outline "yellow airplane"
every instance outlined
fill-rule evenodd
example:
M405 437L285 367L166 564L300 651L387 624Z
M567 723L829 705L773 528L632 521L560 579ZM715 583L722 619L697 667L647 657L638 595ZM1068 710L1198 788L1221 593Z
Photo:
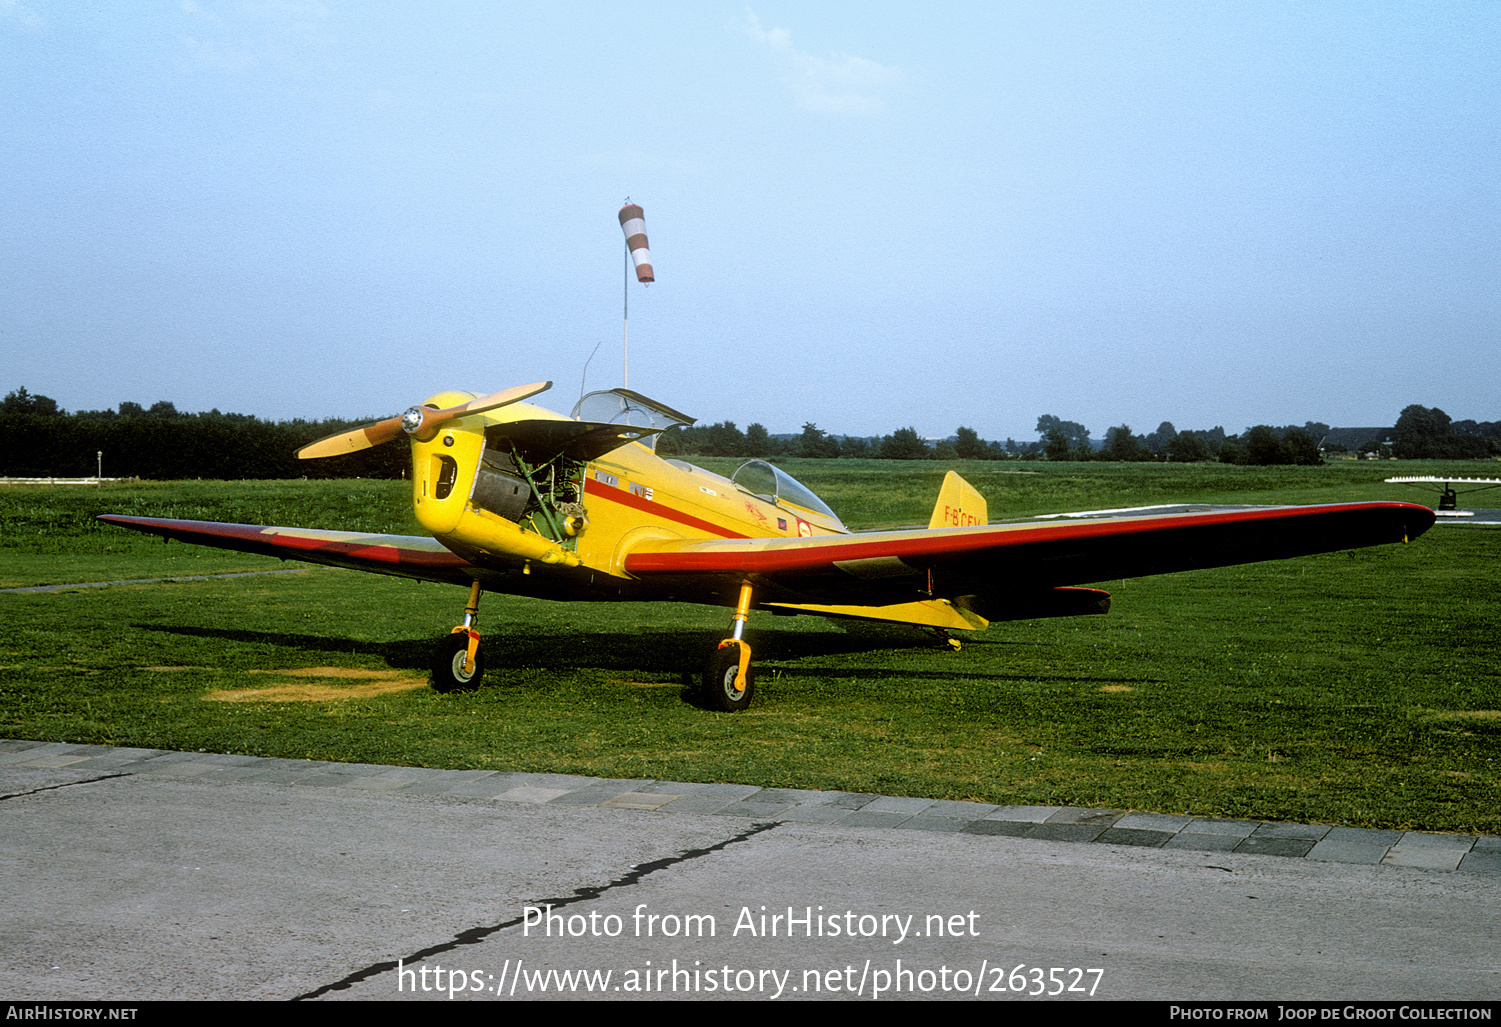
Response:
M749 459L729 478L654 452L660 433L695 419L625 388L590 393L566 417L525 401L552 386L547 381L486 395L441 392L403 414L315 442L297 452L302 460L342 455L408 437L412 451L414 512L432 538L109 515L106 522L193 543L469 587L462 623L441 643L433 667L433 686L442 692L479 686L485 666L475 619L484 590L559 600L645 600L693 602L734 608L729 633L707 656L699 698L706 707L731 712L746 709L754 692L754 670L743 630L752 608L924 625L957 649L949 630L983 630L991 621L1106 613L1111 596L1083 583L1305 555L1411 539L1433 525L1434 513L1424 506L1391 501L1286 507L1169 506L1087 512L990 525L984 498L957 474L948 472L927 528L852 533L814 493L770 462Z

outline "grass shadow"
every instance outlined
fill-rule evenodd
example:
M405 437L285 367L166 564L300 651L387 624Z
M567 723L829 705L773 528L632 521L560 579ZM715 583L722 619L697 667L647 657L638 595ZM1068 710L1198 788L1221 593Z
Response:
M926 640L908 646L889 638L828 632L769 632L748 634L760 675L782 674L844 680L1080 684L1159 684L1161 678L1055 674L1043 675L1025 671L987 671L964 665L962 653L952 655L952 668L891 667L886 659L892 652L942 653L941 644ZM666 630L658 631L590 631L567 635L551 632L527 635L492 632L483 638L490 672L514 668L562 673L584 671L626 674L679 682L687 689L694 689L706 658L723 634L698 630ZM308 658L347 655L375 657L393 669L428 670L438 639L424 638L380 642L298 633L190 626L136 625L139 630L240 644L272 646L308 654ZM801 661L844 656L870 656L874 661L857 666L800 666Z
M431 666L435 642L431 639L404 640L380 642L281 632L264 632L251 630L135 624L137 630L245 644L267 645L314 654L346 654L378 657L393 669L426 669Z

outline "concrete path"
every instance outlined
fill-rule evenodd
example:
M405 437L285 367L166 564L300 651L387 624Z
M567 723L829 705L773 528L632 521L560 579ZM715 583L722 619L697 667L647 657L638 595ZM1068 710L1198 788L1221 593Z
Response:
M0 740L0 998L19 999L266 998L270 999L775 998L1017 997L1277 1000L1486 1000L1501 997L1501 839L1040 807L1008 807L832 792L374 766Z

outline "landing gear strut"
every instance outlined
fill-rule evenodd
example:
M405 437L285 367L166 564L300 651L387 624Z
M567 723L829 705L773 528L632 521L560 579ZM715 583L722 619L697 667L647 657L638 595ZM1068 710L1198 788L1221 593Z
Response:
M484 669L482 656L479 651L480 635L474 627L482 588L479 581L475 579L472 583L462 625L456 627L439 645L432 669L432 685L435 690L441 692L464 691L478 688L482 682Z
M940 628L933 628L938 640L945 645L952 651L959 651L961 648L961 643L959 639L952 637L946 629Z
M704 668L700 697L707 708L726 712L739 712L749 707L754 689L754 669L751 665L751 649L742 637L752 598L752 585L747 581L742 583L732 624L731 637L722 640L710 654Z

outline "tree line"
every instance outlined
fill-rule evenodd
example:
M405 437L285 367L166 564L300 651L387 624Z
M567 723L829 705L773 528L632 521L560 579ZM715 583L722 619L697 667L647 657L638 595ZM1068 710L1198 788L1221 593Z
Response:
M1038 422L1041 452L1048 460L1092 460L1126 462L1218 462L1246 465L1315 465L1324 463L1319 441L1329 432L1329 425L1309 421L1303 426L1254 426L1241 435L1228 435L1221 426L1206 430L1177 430L1170 422L1162 421L1157 430L1147 435L1133 434L1128 424L1108 429L1102 446L1094 447L1084 426L1045 414Z
M667 455L719 456L772 459L786 457L811 458L951 459L1005 459L1012 456L1001 443L983 441L974 429L960 426L954 438L942 440L931 446L913 427L901 428L886 436L861 437L832 435L811 422L805 423L800 434L792 438L772 436L760 423L751 424L743 433L732 421L702 426L676 427L663 434L658 445L658 452Z
M0 400L0 475L14 477L92 477L101 467L105 477L248 479L324 478L404 478L410 470L409 446L383 445L346 456L308 461L296 460L294 451L314 440L376 420L267 421L248 415L210 411L202 413L180 413L171 402L161 401L146 409L134 402L122 402L117 410L65 412L50 397L29 395L23 387Z
M1410 459L1434 458L1463 459L1501 455L1501 422L1452 421L1442 410L1413 405L1404 409L1393 429L1375 429L1365 441L1351 445L1327 441L1332 428L1321 422L1279 426L1257 425L1240 434L1229 435L1222 426L1180 431L1165 420L1150 434L1134 434L1128 424L1110 428L1098 445L1085 425L1049 414L1038 417L1036 442L986 441L972 428L960 426L954 436L929 444L911 426L880 437L833 436L809 421L799 436L774 437L758 422L742 432L732 421L675 429L663 434L658 452L683 456L923 459L1166 462L1219 462L1244 465L1317 465L1327 455L1354 453Z
M875 458L880 459L1218 462L1256 465L1321 463L1325 455L1344 451L1410 459L1434 458L1461 459L1501 455L1501 422L1454 421L1441 410L1414 405L1404 408L1394 428L1375 430L1367 441L1350 446L1325 441L1331 427L1318 422L1283 426L1257 425L1233 436L1221 428L1179 431L1168 421L1149 434L1134 434L1127 424L1108 429L1100 445L1083 424L1047 414L1037 419L1037 442L986 441L972 428L960 426L954 436L930 444L912 426L874 437L836 436L808 421L797 436L777 437L757 422L742 432L733 422L674 428L660 438L657 451L664 455L757 458ZM343 457L302 462L293 453L310 442L376 420L267 421L248 415L218 412L184 413L166 400L147 407L124 401L116 410L65 412L53 399L19 389L0 400L0 476L88 477L102 466L105 477L250 479L367 477L398 479L410 474L409 447L397 445L380 446Z
M1411 405L1403 409L1394 428L1375 430L1353 445L1329 440L1331 426L1318 422L1284 426L1256 425L1240 435L1228 435L1223 428L1178 431L1170 422L1162 422L1154 433L1134 436L1127 424L1107 430L1103 446L1093 446L1085 426L1049 415L1038 418L1041 453L1050 460L1217 462L1242 465L1317 465L1328 455L1353 455L1405 459L1483 459L1501 455L1501 422L1454 421L1440 409Z
M1392 432L1391 441L1392 455L1400 459L1457 459L1484 458L1501 454L1501 421L1477 422L1472 419L1454 421L1440 409L1412 405L1405 408ZM1373 438L1362 447L1365 452L1378 452L1385 443Z

